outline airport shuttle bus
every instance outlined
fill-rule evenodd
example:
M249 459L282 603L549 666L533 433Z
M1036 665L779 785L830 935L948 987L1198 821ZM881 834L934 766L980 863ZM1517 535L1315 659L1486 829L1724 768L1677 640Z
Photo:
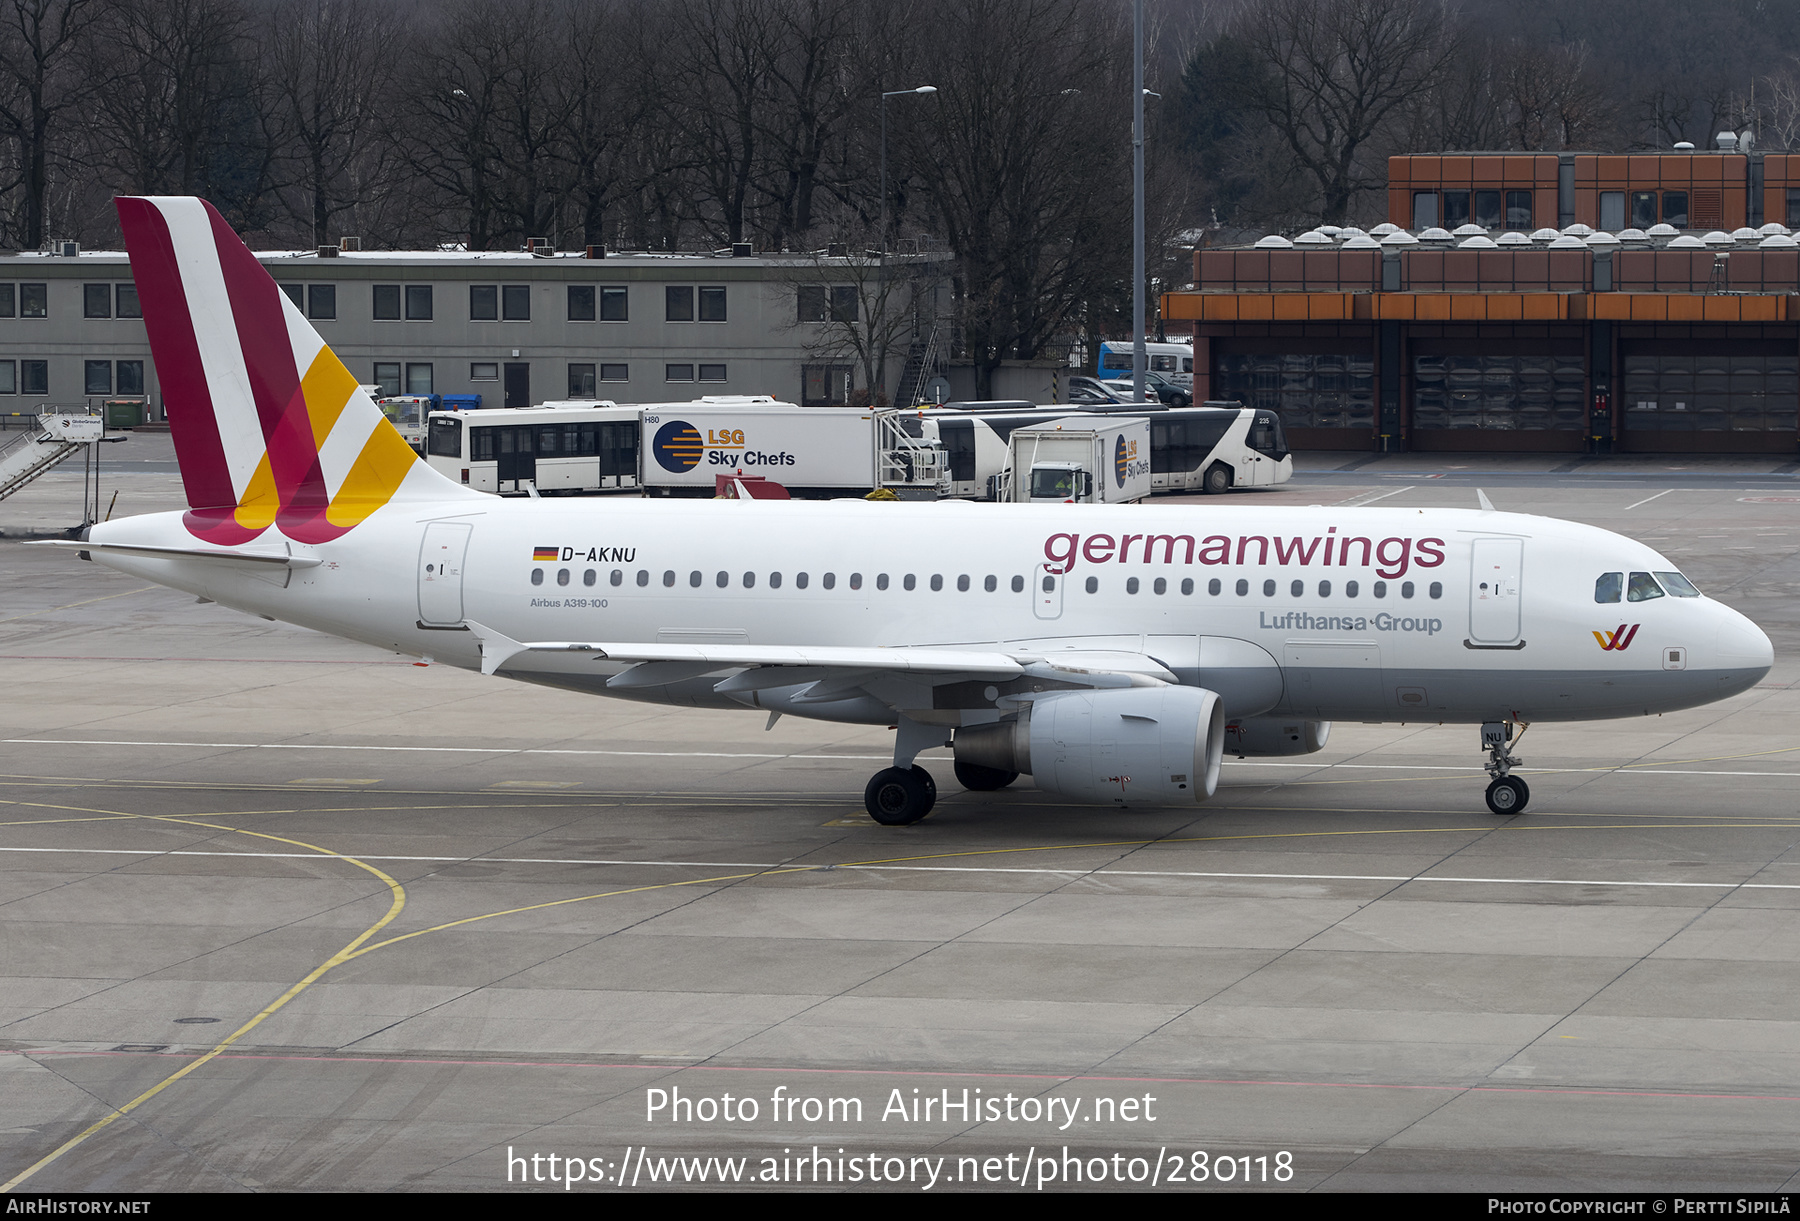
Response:
M1522 725L1658 715L1747 692L1772 669L1773 645L1752 620L1704 593L1646 543L1588 525L1484 508L1144 504L994 505L740 499L506 500L482 494L416 456L219 214L198 198L120 199L117 204L162 385L189 508L99 522L83 539L41 542L230 608L489 676L678 708L715 708L893 729L891 763L869 779L862 800L878 823L911 824L932 811L938 783L917 757L941 747L965 789L997 790L1028 774L1039 795L1107 807L1189 807L1216 794L1223 755L1299 755L1322 749L1334 720L1468 725L1486 758L1488 808L1505 817L1524 813L1530 795L1514 751Z
M499 408L457 412L435 412L430 415L426 447L428 464L452 480L479 491L504 494L539 492L573 493L636 489L639 485L640 407L598 402L547 403L535 408Z
M1247 408L1236 402L1209 402L1201 406L1173 409L1157 404L1110 404L1103 412L1052 406L1024 408L1012 403L986 408L981 404L927 410L921 415L935 426L950 466L950 496L968 499L995 499L998 475L1007 467L1010 434L1020 427L1043 428L1065 420L1070 428L1087 429L1110 414L1143 415L1150 421L1151 493L1203 492L1222 493L1234 488L1275 486L1291 479L1292 462L1279 416L1271 410Z

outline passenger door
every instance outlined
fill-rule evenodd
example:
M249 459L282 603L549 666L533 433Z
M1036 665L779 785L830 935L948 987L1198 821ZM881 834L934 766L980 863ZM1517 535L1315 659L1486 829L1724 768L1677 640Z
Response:
M427 524L418 565L418 595L420 622L428 626L453 626L463 622L463 567L473 525L465 522L432 522Z
M1479 538L1473 541L1470 596L1470 638L1473 643L1490 647L1505 647L1519 641L1521 626L1522 538Z

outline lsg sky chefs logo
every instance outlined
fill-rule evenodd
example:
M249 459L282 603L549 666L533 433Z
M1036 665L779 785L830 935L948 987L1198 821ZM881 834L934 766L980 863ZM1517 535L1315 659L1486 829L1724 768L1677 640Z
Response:
M660 427L654 436L652 449L657 462L667 471L678 474L691 470L699 463L703 450L703 442L699 432L691 423L679 420L669 420Z
M1115 447L1114 464L1115 483L1117 487L1123 488L1126 480L1129 456L1126 439L1122 435L1117 438Z
M1616 630L1610 632L1593 630L1592 634L1602 649L1608 651L1625 651L1634 638L1640 625L1634 624L1628 627L1622 623Z

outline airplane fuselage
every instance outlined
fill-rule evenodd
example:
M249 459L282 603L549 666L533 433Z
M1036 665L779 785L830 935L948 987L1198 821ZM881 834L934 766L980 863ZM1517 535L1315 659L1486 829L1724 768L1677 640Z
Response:
M1552 519L1491 511L1173 506L992 506L988 505L455 498L440 504L393 503L337 540L289 549L317 566L261 570L233 562L95 551L106 564L251 612L469 669L481 668L481 642L464 624L481 624L515 640L767 645L1025 647L1039 653L1111 651L1153 657L1187 685L1219 690L1228 718L1279 716L1323 720L1474 722L1574 720L1652 714L1705 703L1751 687L1770 666L1768 639L1739 613L1705 596L1596 603L1601 574L1675 569L1652 549L1611 532ZM501 671L513 678L628 698L727 708L752 706L835 720L891 722L892 712L867 700L783 706L780 689L720 692L728 666L659 674L666 681L607 685L627 664L584 653L529 654ZM1004 686L965 682L921 696L915 715L944 725L991 719ZM176 513L96 526L94 543L196 546Z

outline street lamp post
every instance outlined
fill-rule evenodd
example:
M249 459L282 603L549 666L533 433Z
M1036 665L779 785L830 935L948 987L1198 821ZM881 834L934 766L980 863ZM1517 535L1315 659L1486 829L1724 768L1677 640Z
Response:
M879 238L881 251L885 255L887 246L887 208L888 204L887 177L886 98L893 96L936 93L937 89L932 85L924 85L914 88L881 93L881 174L880 189L881 193Z
M1145 401L1145 374L1147 367L1147 349L1145 339L1145 273L1144 150L1144 0L1134 0L1134 81L1133 160L1134 193L1133 214L1133 394L1137 401Z

